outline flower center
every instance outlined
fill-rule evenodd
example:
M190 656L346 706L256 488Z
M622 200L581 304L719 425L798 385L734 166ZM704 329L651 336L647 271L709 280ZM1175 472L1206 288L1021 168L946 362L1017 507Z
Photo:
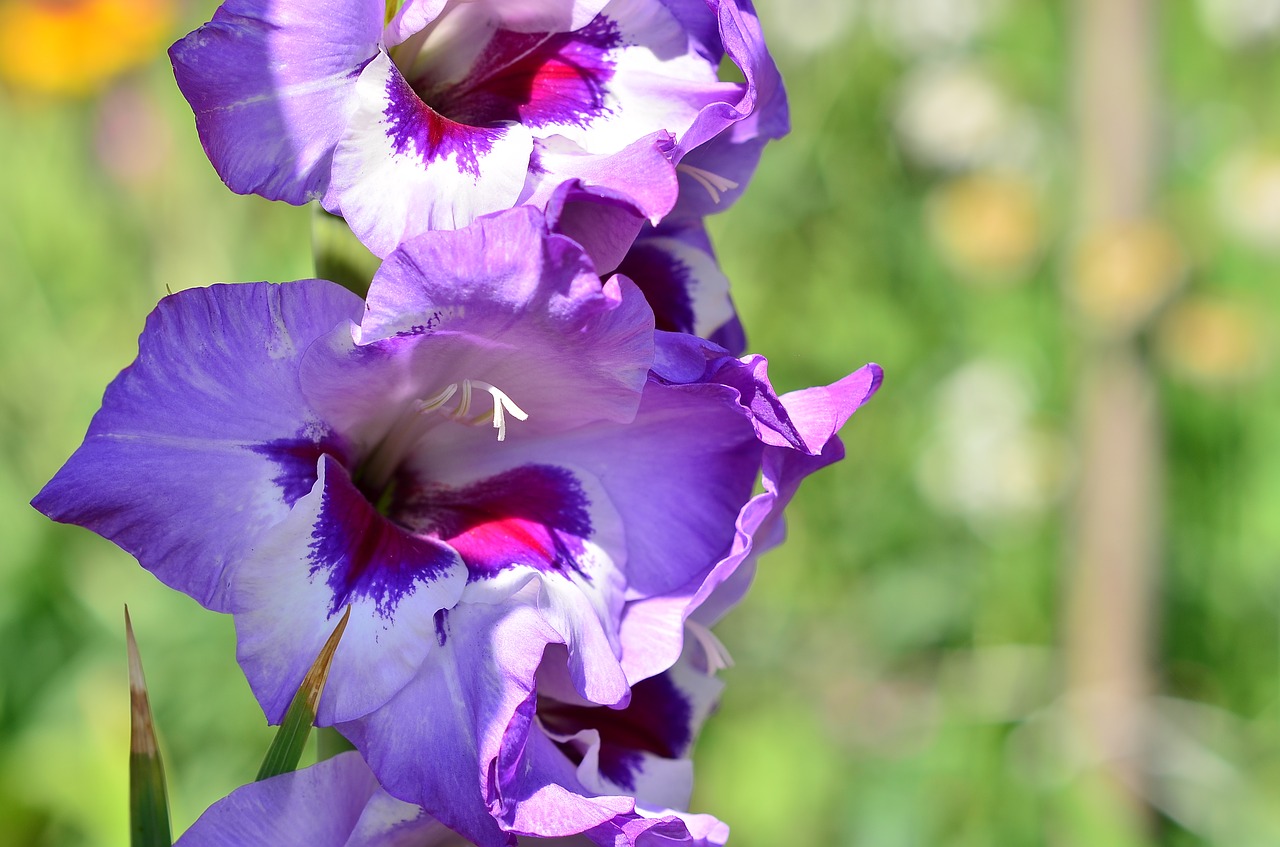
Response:
M607 111L607 85L614 68L613 51L623 43L614 23L602 16L575 32L516 32L494 27L484 11L461 3L388 52L405 80L425 105L449 121L472 127L493 127L513 121L533 127L549 125L585 125Z
M448 402L460 391L461 398L453 410L445 413L454 419L472 425L478 425L492 418L492 426L498 430L497 441L504 441L506 436L506 423L505 416L508 412L519 421L528 420L528 414L517 405L501 390L489 383L478 380L464 379L459 383L451 383L444 389L427 400L415 400L412 405L415 411L422 415L428 415L443 410ZM486 390L493 399L492 412L470 417L474 389Z
M465 378L460 381L451 383L431 397L411 401L407 413L401 415L356 472L357 484L382 512L384 503L390 495L389 482L406 455L423 439L439 420L446 419L476 427L490 420L500 442L506 440L507 414L522 422L530 416L504 392L490 383L476 379ZM482 404L476 402L476 390L488 393L492 401L492 410L475 411Z

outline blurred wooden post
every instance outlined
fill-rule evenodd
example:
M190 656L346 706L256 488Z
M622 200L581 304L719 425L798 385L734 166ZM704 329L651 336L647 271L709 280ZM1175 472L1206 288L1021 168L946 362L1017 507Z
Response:
M1119 826L1140 840L1150 824L1144 797L1145 717L1151 683L1153 607L1158 585L1162 448L1153 379L1135 344L1135 334L1151 312L1138 309L1130 322L1101 320L1080 302L1088 271L1084 261L1074 261L1066 277L1068 300L1075 300L1081 333L1077 397L1079 469L1065 588L1064 637L1072 735L1088 765L1087 779L1102 793ZM1079 249L1145 220L1151 198L1156 160L1154 66L1154 17L1152 0L1075 0L1075 49L1073 78L1078 150L1078 242ZM1111 272L1124 280L1124 262Z

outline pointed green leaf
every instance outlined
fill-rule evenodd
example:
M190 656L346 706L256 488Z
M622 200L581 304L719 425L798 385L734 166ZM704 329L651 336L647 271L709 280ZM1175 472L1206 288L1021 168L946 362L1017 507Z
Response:
M260 768L256 779L260 781L296 769L315 719L318 705L334 655L349 618L350 610L349 606L308 671L292 701Z
M132 847L170 847L172 843L166 782L154 728L141 661L126 605L125 616L131 703L130 786L130 822Z

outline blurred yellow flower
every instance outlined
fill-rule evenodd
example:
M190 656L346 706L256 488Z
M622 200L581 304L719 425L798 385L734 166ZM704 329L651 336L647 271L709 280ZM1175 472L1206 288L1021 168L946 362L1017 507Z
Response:
M1154 221L1137 221L1097 230L1082 240L1075 257L1074 272L1070 277L1068 291L1082 315L1098 330L1119 334L1135 332L1173 295L1186 275L1186 259L1174 234L1166 226Z
M1035 188L1026 178L1013 174L979 173L952 180L934 191L928 201L927 216L930 232L949 264L962 275L980 282L1011 283L1019 280L1037 254L1042 238L1041 218Z
M1245 305L1201 296L1179 301L1163 316L1157 330L1157 349L1166 365L1185 378L1206 385L1232 385L1258 375L1266 368L1270 358L1269 334L1257 309Z
M14 86L48 94L83 95L95 92L120 73L150 60L167 40L173 16L173 0L0 0L0 77Z

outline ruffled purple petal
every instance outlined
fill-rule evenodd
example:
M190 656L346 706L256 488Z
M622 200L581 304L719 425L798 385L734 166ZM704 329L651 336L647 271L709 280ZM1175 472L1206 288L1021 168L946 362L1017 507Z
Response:
M697 669L701 647L694 641L681 662L665 673L635 685L627 707L619 709L577 702L564 702L539 690L536 708L537 719L527 738L517 745L521 763L500 771L512 777L500 784L505 798L520 798L505 805L504 826L520 833L548 833L568 830L552 828L561 809L569 807L591 810L623 798L635 798L635 810L619 814L587 831L596 843L614 845L644 844L659 833L677 843L697 842L691 829L711 833L724 829L713 819L670 811L686 807L692 787L692 768L687 756L699 728L716 703L722 685L712 675ZM548 792L547 786L559 786L560 791Z
M752 553L738 565L731 565L731 559L724 561L698 591L691 604L695 619L706 625L712 625L743 597L750 584L759 554L782 542L784 534L783 512L806 476L843 458L844 447L836 433L856 410L869 401L882 384L883 372L879 365L869 364L831 385L815 387L782 395L782 400L809 449L808 453L776 445L766 448L763 462L764 498L771 498L766 511L757 506L756 515L761 515Z
M212 20L175 44L170 50L176 81L193 108L201 141L214 167L232 191L300 204L319 197L327 190L333 151L356 104L354 83L362 68L376 54L384 7L380 0L324 0L304 6L269 0L229 0L218 9Z
M867 365L832 385L787 394L780 398L795 432L805 449L798 449L768 426L757 428L766 444L763 451L763 491L746 502L737 516L734 539L724 555L702 575L663 595L636 599L628 603L621 622L622 664L629 681L644 679L670 666L679 655L683 641L681 623L696 614L696 619L707 626L713 623L740 599L749 585L757 557L783 539L783 512L805 476L842 458L844 449L835 432L876 392L883 377L877 365Z
M509 426L511 439L600 419L626 421L633 417L653 354L652 314L634 286L601 283L580 247L562 236L548 236L543 218L531 209L521 209L484 219L464 231L430 233L406 245L386 260L373 281L358 346L317 355L305 366L308 396L338 422L370 419L372 407L394 408L400 398L427 398L461 379L481 379L507 393L528 415L528 421Z
M559 184L546 205L546 216L550 230L574 240L581 246L602 276L617 267L645 225L645 215L635 202L622 191L600 187L589 187L578 178Z
M687 131L681 135L673 157L680 162L690 152L728 131L734 143L744 143L758 137L771 138L782 137L789 129L788 111L780 76L766 46L756 13L750 0L664 0L671 8L684 7L676 15L681 18L698 14L699 7L709 8L717 19L721 43L727 55L743 72L747 82L738 88L739 96L705 106Z
M343 453L345 441L321 420L303 396L297 375L298 361L315 338L359 315L360 299L331 283L315 280L276 286L260 283L187 290L163 299L149 318L139 341L139 357L110 384L82 445L32 502L35 507L53 519L84 526L117 543L164 582L212 609L226 611L228 574L315 482L315 463L322 452Z
M177 847L225 847L229 845L272 845L276 847L466 847L460 837L417 807L394 798L381 789L374 776L357 752L347 752L309 767L242 786L210 807L176 842Z

